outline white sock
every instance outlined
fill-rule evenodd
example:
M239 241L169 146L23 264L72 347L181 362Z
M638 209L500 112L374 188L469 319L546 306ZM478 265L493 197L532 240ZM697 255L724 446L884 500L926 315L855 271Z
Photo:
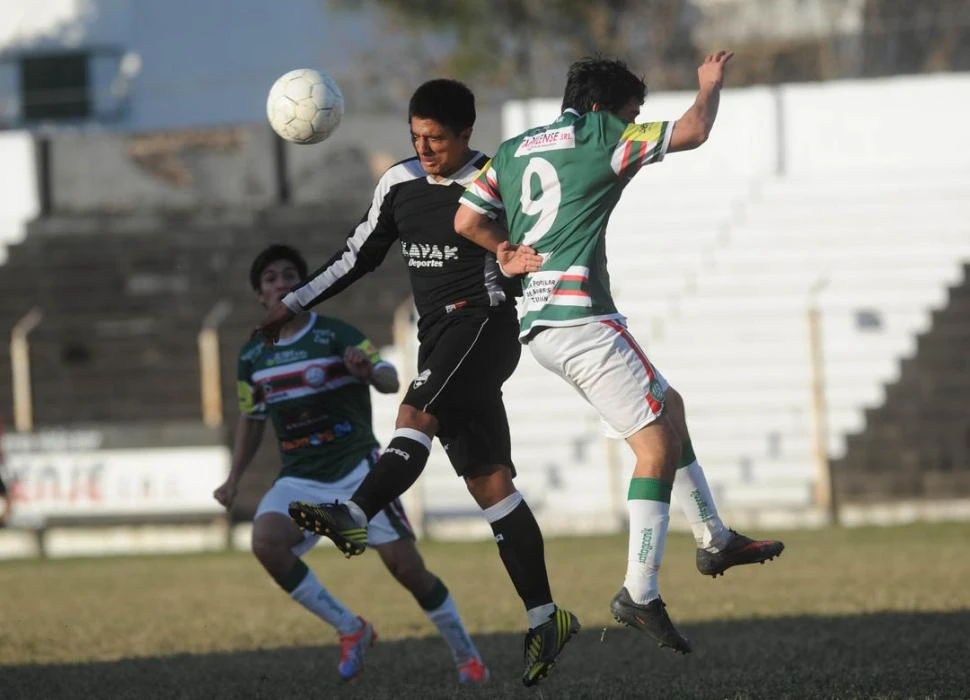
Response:
M555 612L556 608L555 603L547 603L527 610L527 613L529 629L533 629L549 621L551 615Z
M714 499L701 466L696 460L688 465L677 469L673 487L675 498L686 516L692 530L697 546L710 552L716 552L726 545L730 538L730 532L719 517Z
M443 603L438 608L424 611L449 646L456 665L460 665L473 658L479 659L481 658L460 617L459 613L450 592Z
M307 569L307 574L299 584L289 595L293 599L316 616L325 621L337 629L338 633L342 635L355 632L362 626L356 615L328 592L319 582L312 570Z
M669 524L669 502L644 497L636 495L634 482L653 482L658 485L664 485L658 479L634 479L631 483L630 495L627 502L630 530L628 546L628 565L624 585L634 603L643 604L659 597L658 575L664 550L665 542ZM665 493L669 499L669 490Z

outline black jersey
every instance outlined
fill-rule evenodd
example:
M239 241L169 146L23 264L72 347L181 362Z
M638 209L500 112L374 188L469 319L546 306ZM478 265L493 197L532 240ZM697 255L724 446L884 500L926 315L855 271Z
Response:
M416 157L399 162L384 173L376 186L372 203L366 215L348 237L346 245L290 294L284 302L297 301L303 310L335 295L381 263L389 249L396 244L409 269L411 286L419 316L419 334L451 312L467 307L491 307L512 303L513 287L501 273L494 255L454 232L454 219L460 197L489 158L485 154L477 152L469 162L449 178L437 182L426 174Z

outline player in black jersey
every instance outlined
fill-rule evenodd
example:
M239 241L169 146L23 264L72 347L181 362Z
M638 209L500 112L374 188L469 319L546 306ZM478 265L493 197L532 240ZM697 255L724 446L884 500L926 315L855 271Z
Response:
M469 146L475 115L474 95L458 81L439 79L420 85L410 100L408 117L415 156L391 167L378 181L371 206L342 249L285 298L257 329L267 342L276 342L280 327L297 313L333 296L376 267L392 246L398 245L407 266L418 314L418 373L401 403L393 437L371 472L347 502L339 504L291 503L290 514L301 527L331 538L349 557L365 551L367 522L414 483L425 466L435 434L492 527L503 563L526 608L530 628L526 636L524 684L535 685L550 671L567 640L580 628L576 617L553 603L545 565L542 534L532 512L514 485L509 429L501 389L519 361L518 325L509 276L538 270L542 261L530 248L505 245L493 254L456 234L453 223L461 195L489 158Z

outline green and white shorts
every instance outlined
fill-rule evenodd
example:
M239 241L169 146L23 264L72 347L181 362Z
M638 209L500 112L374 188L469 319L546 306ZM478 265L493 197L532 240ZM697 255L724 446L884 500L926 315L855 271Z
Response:
M528 347L539 364L566 380L598 411L604 425L604 434L611 438L627 438L657 419L663 410L665 393L669 386L666 380L652 364L621 319L606 319L573 326L545 327L528 341Z

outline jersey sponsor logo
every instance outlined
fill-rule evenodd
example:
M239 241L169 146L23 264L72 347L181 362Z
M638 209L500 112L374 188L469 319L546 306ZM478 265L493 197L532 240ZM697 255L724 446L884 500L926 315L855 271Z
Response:
M354 432L350 421L343 421L335 424L324 430L311 433L307 435L280 441L281 450L285 452L312 447L317 447L331 443Z
M251 362L259 357L265 349L265 345L261 342L250 348L243 353L242 354L240 359L244 362Z
M419 268L442 268L447 260L458 260L458 247L446 245L409 243L402 241L402 254L407 260L408 267Z
M266 359L265 364L268 367L305 360L309 356L307 351L299 350L284 350L277 351Z
M416 389L420 387L427 382L430 377L431 372L430 369L425 369L413 380L412 385L413 388Z
M573 125L546 131L525 137L520 143L513 156L518 157L546 151L569 149L575 148L575 138Z
M314 329L312 333L312 342L327 347L337 335L332 330L326 329Z
M591 307L592 301L589 293L584 287L588 281L588 268L581 266L571 266L565 271L543 271L533 274L523 292L523 300L527 311L537 310L547 305L585 307Z

